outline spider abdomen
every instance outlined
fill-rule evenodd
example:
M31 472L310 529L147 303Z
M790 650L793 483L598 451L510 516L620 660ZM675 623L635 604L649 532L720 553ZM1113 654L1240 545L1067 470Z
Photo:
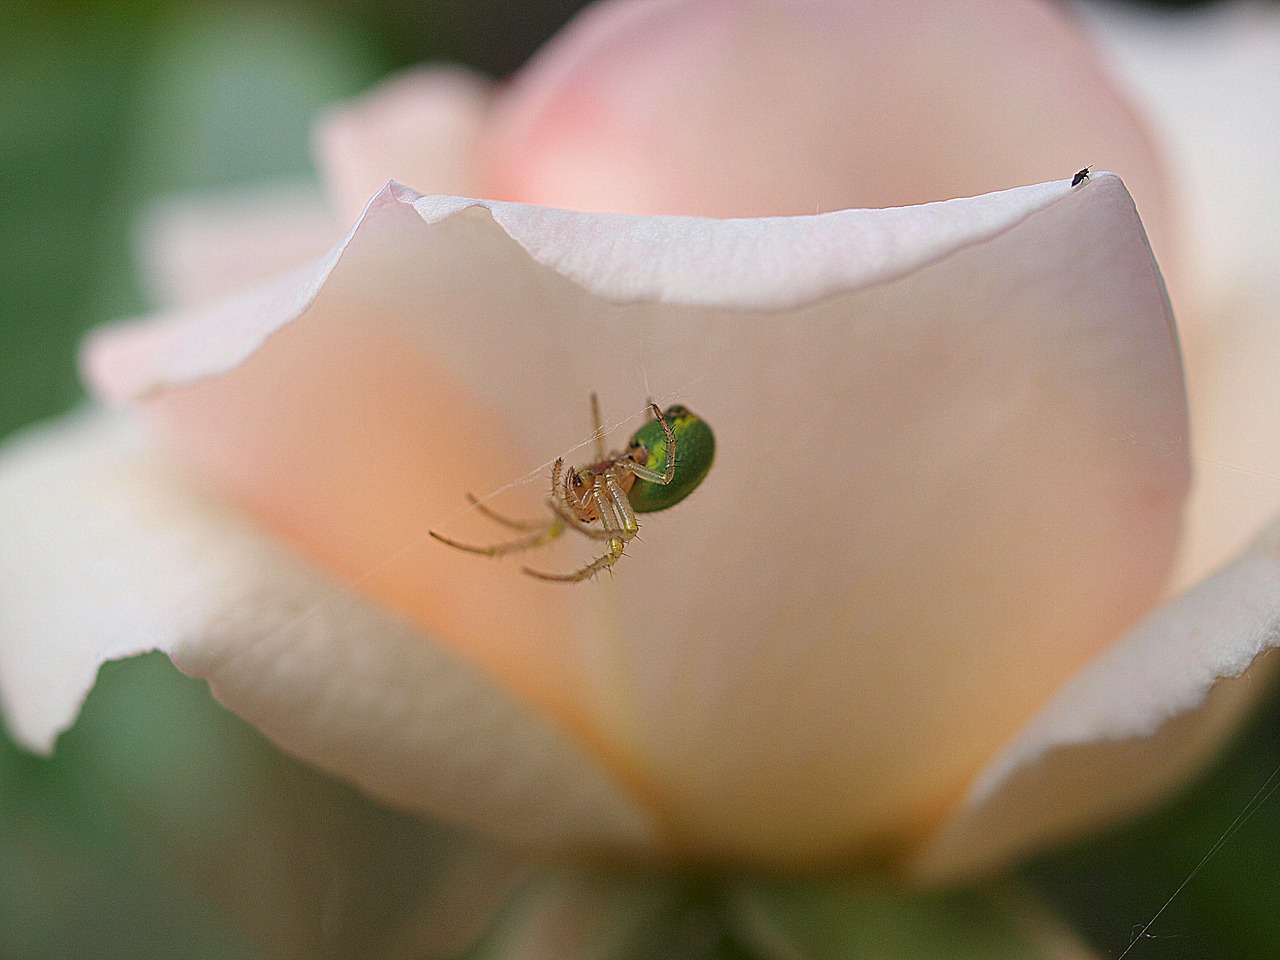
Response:
M638 478L627 496L635 513L657 512L668 508L684 499L701 483L711 468L715 451L715 437L708 424L683 406L672 406L663 413L676 439L676 460L674 476L670 483L662 484ZM647 453L647 459L641 464L659 473L664 469L666 454L666 437L659 422L651 419L632 436L632 444L638 443Z

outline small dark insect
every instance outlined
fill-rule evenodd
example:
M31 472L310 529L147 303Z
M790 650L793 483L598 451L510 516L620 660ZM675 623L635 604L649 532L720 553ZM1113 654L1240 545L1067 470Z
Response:
M1071 186L1074 187L1089 179L1091 165L1083 168L1076 172L1072 180Z

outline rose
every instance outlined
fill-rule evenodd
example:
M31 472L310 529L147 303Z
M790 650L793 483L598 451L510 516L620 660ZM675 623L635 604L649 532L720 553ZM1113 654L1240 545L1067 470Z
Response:
M1169 562L1186 471L1180 383L1157 279L1119 182L1100 174L1077 191L1064 182L937 207L786 222L623 221L491 203L485 213L397 189L380 194L342 255L233 304L102 335L88 359L103 395L131 402L186 465L179 473L135 419L92 417L28 439L9 454L7 495L26 515L11 526L9 634L29 639L6 653L5 693L17 731L38 746L69 721L101 658L159 646L288 748L390 800L535 845L764 866L851 863L883 850L934 877L975 871L1155 795L1211 745L1205 732L1238 705L1219 684L1212 709L1187 714L1148 746L1068 746L1144 734L1247 664L1266 637L1222 596L1271 602L1269 544L1124 634L1157 601ZM884 184L840 178L882 169L847 118L848 141L830 142L831 115L773 109L764 144L750 141L767 98L749 85L763 57L785 55L797 41L766 4L734 17L713 3L608 7L562 41L482 120L483 93L460 77L411 77L330 124L327 143L340 204L391 174L414 185L605 209L752 214L799 211L771 187L802 182L825 208L953 195L1050 176L1063 151L1049 135L981 157L904 144L904 157L948 156L940 174L913 169ZM538 478L511 507L540 511L546 471L530 469L582 440L586 392L596 388L615 422L648 391L695 400L721 436L722 455L704 490L666 518L604 589L556 590L424 541L426 527L462 517L462 491L491 492L529 472ZM1150 153L1069 32L1052 16L1018 6L964 41L999 46L1030 35L1062 91L1099 95L1056 102L1055 128L1130 175L1162 249L1172 249ZM891 18L872 31L817 3L811 6L796 83L828 83L852 36L892 57L918 86L893 86L893 97L932 102ZM724 152L696 163L679 151L726 97L753 114L730 113L710 141ZM83 582L83 618L47 616L51 570ZM993 106L980 74L963 91L1004 120L1043 113L1042 100ZM650 112L588 109L581 91L605 100L639 90ZM656 64L652 17L662 17L672 62ZM635 133L654 117L666 118L660 145ZM328 584L311 567L353 585L372 605ZM724 64L727 39L758 44L729 63ZM645 39L645 63L627 60L631 37ZM232 511L196 482L234 495Z

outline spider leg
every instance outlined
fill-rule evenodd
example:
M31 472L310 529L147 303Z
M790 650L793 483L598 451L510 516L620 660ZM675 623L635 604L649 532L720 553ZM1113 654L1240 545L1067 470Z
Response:
M612 539L608 552L577 571L569 574L550 574L527 567L523 567L523 572L530 576L548 581L563 582L579 582L591 578L602 569L609 568L621 557L624 547L624 542L620 539Z
M552 470L552 498L547 501L549 507L564 524L593 539L609 539L613 536L605 530L596 529L580 519L574 511L569 500L567 481L562 477L562 460L557 460Z
M623 534L623 539L629 540L636 535L639 527L628 497L616 480L610 473L604 477L605 484L608 490L608 500L614 511Z
M466 498L477 511L492 520L511 529L528 531L545 529L547 525L544 521L532 521L514 520L503 516L485 505L471 494L467 493Z
M677 442L674 432L658 407L651 403L650 412L655 416L663 430L666 442L664 472L660 473L630 460L619 461L618 466L647 481L663 485L669 484L674 478L677 459Z
M553 465L551 481L551 490L552 500L556 501L563 509L565 514L572 516L574 520L578 522L569 500L569 492L568 481L563 475L563 458L558 458Z
M427 531L432 537L454 548L486 556L496 557L537 547L550 542L559 537L565 529L564 521L558 515L548 523L511 520L490 509L468 492L467 499L482 514L499 523L512 529L536 531L528 536L488 546L479 546L467 544L454 540L432 530ZM552 487L555 494L563 485L561 478L563 459L557 459L552 469Z
M596 450L596 462L603 462L606 458L606 454L604 438L604 431L597 394L593 390L590 394L590 402L593 426L593 434Z
M601 529L590 526L579 519L571 512L555 499L547 501L548 505L556 515L558 520L565 526L573 529L591 539L600 540L610 540L617 536L616 532L605 529Z
M601 502L603 497L593 494L604 529L591 526L577 517L568 504L563 488L557 488L556 497L547 501L548 505L562 523L591 539L600 540L612 540L623 534L616 515L612 508Z
M597 480L591 494L604 529L598 530L579 521L566 506L556 500L549 502L559 519L573 525L574 529L593 539L609 541L607 551L582 568L570 574L551 574L525 567L523 571L532 577L557 582L579 582L593 576L601 569L611 568L623 554L626 542L635 536L638 526L625 494L610 474ZM557 490L558 496L564 491Z
M539 532L514 540L488 546L480 546L465 544L442 535L433 530L428 531L432 537L445 544L464 551L492 557L496 557L537 547L554 540L562 534L566 527L557 518Z

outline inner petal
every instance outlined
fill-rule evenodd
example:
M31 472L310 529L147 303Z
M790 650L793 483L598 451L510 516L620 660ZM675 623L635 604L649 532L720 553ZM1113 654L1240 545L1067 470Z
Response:
M485 195L582 210L727 216L799 215L854 207L879 208L971 195L1067 176L1087 164L1120 172L1129 184L1162 262L1170 256L1168 199L1157 156L1138 115L1103 69L1088 38L1055 5L1005 0L960 4L938 0L909 4L834 0L650 0L593 6L542 51L499 98L479 155Z

